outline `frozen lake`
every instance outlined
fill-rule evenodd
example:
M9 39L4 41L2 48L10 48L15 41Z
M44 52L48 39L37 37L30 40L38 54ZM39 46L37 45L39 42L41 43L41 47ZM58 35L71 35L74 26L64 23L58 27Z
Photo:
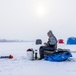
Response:
M14 59L0 59L0 75L22 75L20 74L25 75L76 75L76 66L75 68L76 64L76 53L73 53L72 61L56 62L51 62L42 60L38 61L27 61L26 58L26 50L29 48L33 48L34 50L36 49L38 50L40 46L41 45L35 45L35 43L33 42L27 42L23 43L0 43L0 55L8 55L12 54L14 57ZM64 45L58 45L58 48L66 48L72 50L70 51L75 51L76 49L76 45L68 45L62 44Z
M35 51L35 49L39 50L39 47L42 45L35 45L35 42L26 42L16 43L12 42L14 43L0 43L0 55L9 54L19 54L17 55L21 54L19 55L24 54L25 54L27 49L29 48L33 48ZM71 50L72 51L76 51L76 45L69 45L63 44L59 45L58 43L58 48L65 48L66 50L66 48Z
M10 55L10 54L17 57L18 55L19 57L22 56L26 57L26 50L30 48L33 48L35 51L37 49L38 50L40 46L41 45L35 45L35 42L26 42L16 43L12 42L14 43L0 43L0 55Z
M28 48L33 48L33 47L35 43L33 42L26 42L16 43L12 42L14 43L0 43L0 54L12 54L10 53L14 54L17 53L15 54L20 53L25 53Z

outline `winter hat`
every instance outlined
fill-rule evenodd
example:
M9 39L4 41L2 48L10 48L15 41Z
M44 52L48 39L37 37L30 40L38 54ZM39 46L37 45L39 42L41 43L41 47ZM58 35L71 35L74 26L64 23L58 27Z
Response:
M47 34L52 34L52 33L51 29Z

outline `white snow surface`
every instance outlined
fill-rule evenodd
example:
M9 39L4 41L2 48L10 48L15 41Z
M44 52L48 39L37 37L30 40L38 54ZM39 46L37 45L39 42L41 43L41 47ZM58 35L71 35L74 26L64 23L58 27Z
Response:
M26 50L29 48L33 48L35 51L35 49L39 50L40 45L36 45L33 43L27 42L25 43L0 43L0 56L5 56L10 55L10 54L14 56L14 58L12 59L0 59L0 75L76 75L76 53L72 53L73 56L70 61L58 62L53 62L49 61L41 60L30 61L25 58L27 58L26 54ZM58 48L69 49L72 51L76 51L76 45L68 45L64 44L62 45L58 45ZM39 57L39 54L38 55Z

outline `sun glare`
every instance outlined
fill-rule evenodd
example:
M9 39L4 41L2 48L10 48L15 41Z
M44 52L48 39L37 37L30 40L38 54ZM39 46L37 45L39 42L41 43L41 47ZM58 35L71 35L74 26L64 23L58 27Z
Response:
M37 14L39 17L43 17L46 16L47 12L46 8L41 6L37 8Z

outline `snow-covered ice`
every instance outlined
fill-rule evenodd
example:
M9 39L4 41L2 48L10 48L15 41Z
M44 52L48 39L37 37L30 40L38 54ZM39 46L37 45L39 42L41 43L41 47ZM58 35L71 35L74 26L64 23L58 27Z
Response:
M30 61L26 60L26 50L29 48L33 48L38 50L40 46L41 45L36 45L33 43L28 42L26 43L0 43L0 56L4 55L8 55L12 54L14 57L14 59L0 59L0 75L76 75L76 66L75 68L76 64L76 53L73 53L73 58L72 56L71 61L57 62L53 62L42 60ZM76 49L76 45L68 45L64 44L62 45L58 45L58 48L64 48L62 49L66 48L72 50L70 51L75 51Z

